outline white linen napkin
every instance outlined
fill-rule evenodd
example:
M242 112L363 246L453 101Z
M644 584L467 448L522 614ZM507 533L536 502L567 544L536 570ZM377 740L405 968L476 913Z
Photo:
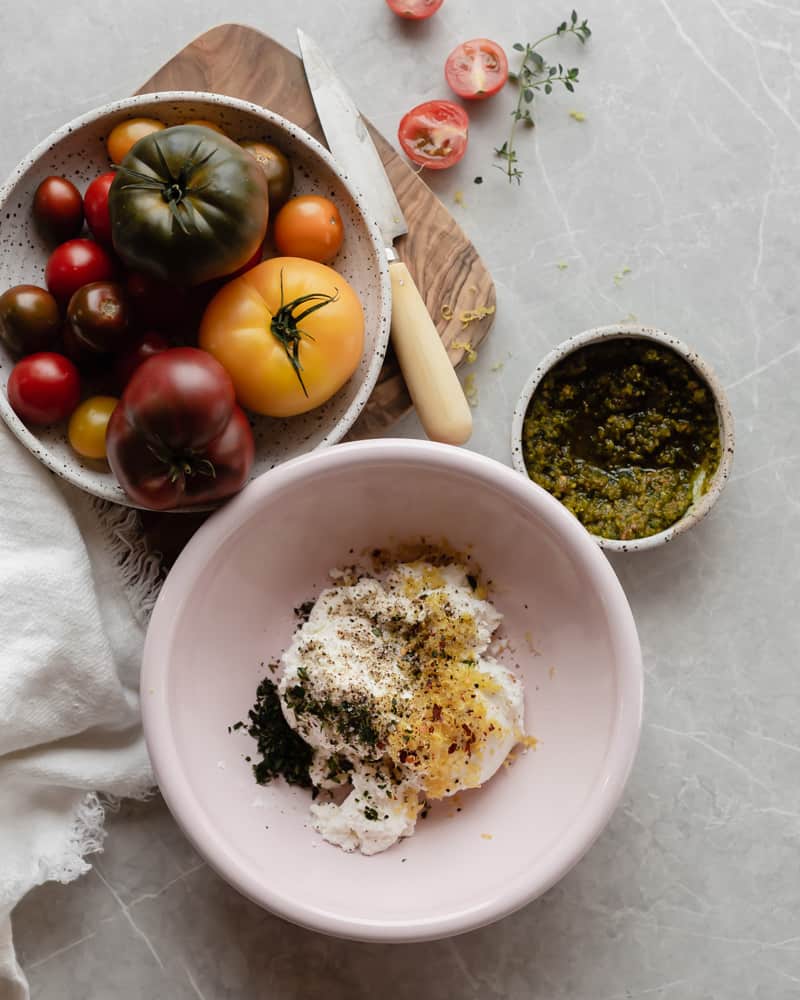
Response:
M139 710L138 681L145 622L161 583L160 561L146 552L138 535L136 514L128 509L94 500L47 471L0 423L0 996L9 1000L28 1000L28 987L14 955L10 915L15 904L33 887L51 879L67 883L90 869L85 855L102 848L103 833L103 796L144 796L154 782L143 738Z

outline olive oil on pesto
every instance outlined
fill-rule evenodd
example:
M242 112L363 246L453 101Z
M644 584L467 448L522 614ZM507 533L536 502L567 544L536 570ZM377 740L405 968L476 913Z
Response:
M719 426L712 391L687 361L667 347L639 338L616 338L588 345L567 356L546 374L535 391L524 422L523 451L529 476L564 504L593 534L608 538L626 540L657 534L680 519L696 497L706 491L720 461Z

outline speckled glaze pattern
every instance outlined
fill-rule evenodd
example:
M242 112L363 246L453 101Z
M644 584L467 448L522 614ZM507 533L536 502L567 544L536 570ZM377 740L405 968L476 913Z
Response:
M667 543L696 524L708 514L724 488L732 469L735 435L733 414L722 384L712 370L700 356L680 340L659 329L635 324L619 324L591 329L566 340L550 351L533 372L525 384L513 413L511 442L512 462L515 469L524 475L528 475L524 459L522 439L524 421L532 398L543 377L564 358L580 348L605 340L627 338L651 340L669 347L687 361L708 385L714 397L720 432L720 463L706 492L686 512L677 522L661 532L640 539L622 540L594 536L601 547L615 552L630 552L647 550Z
M155 117L172 126L193 118L209 119L234 138L264 139L278 145L292 161L295 173L295 194L318 193L333 199L339 208L345 225L345 241L332 266L347 279L359 295L365 314L365 349L358 369L345 386L327 403L308 414L286 420L251 416L257 449L252 478L292 458L338 442L352 426L367 401L379 374L388 343L391 311L391 293L385 252L377 225L370 219L362 200L326 150L301 128L257 105L224 96L198 92L160 92L114 102L83 115L51 134L21 162L0 191L0 290L23 282L44 286L44 270L50 250L35 230L30 208L36 187L48 174L64 175L83 191L93 178L110 167L103 140L118 121L135 116ZM12 411L6 397L6 384L15 359L0 344L0 414L18 439L53 472L89 493L117 503L134 506L104 462L80 459L68 445L65 425L39 429L27 428Z

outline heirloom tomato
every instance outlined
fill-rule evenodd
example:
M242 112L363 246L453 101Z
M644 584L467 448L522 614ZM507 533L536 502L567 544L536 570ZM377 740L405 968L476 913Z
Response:
M287 417L306 412L324 403L345 384L357 367L364 348L364 319L359 297L343 277L325 265L304 259L288 257L269 259L223 287L208 305L200 326L199 345L217 358L231 376L240 404L258 413L275 417Z
M142 138L120 165L108 196L114 248L128 267L145 272L161 280L181 285L196 285L232 273L248 261L264 240L268 217L267 178L255 159L233 141L200 125L170 127Z

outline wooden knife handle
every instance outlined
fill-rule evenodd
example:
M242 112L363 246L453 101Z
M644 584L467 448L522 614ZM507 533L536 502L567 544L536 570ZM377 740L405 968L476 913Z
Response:
M472 434L472 415L461 385L425 304L405 264L401 261L393 261L389 267L392 289L392 312L391 331L393 346L408 389L423 428L431 440L456 445L464 444Z

